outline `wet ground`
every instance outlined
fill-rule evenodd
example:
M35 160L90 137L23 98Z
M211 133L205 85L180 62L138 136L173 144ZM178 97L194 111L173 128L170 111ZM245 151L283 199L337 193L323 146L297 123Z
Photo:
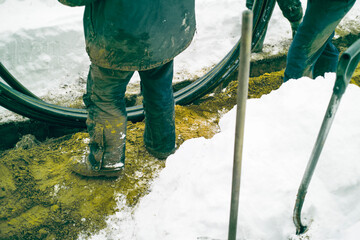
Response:
M155 159L145 150L142 137L144 128L144 122L134 123L129 122L127 136L126 167L121 177L115 180L84 178L72 173L69 169L69 160L71 156L84 154L87 150L88 134L82 131L71 131L67 134L41 141L36 140L32 135L24 135L15 148L4 150L0 157L0 239L75 239L80 235L85 236L104 228L106 217L123 208L133 208L148 191L152 181L165 166L166 162ZM226 87L206 96L190 106L176 106L176 129L178 146L188 139L199 137L210 138L219 131L218 122L222 115L235 106L237 82L231 81ZM273 56L264 60L252 63L252 77L249 82L249 98L258 98L280 87L282 83L283 68L285 56ZM358 68L351 82L360 85L360 69ZM344 39L336 44L342 49L353 41ZM353 39L352 35L347 38Z

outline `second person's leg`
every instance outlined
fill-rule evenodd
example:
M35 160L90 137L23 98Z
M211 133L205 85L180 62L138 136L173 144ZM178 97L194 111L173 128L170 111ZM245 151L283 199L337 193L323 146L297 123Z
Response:
M309 0L303 21L300 25L288 52L286 69L284 79L285 82L292 78L296 79L304 76L308 76L312 77L314 66L317 61L323 53L327 45L331 39L335 29L338 24L354 4L355 0L318 0L314 1ZM328 69L323 69L323 71L333 71L333 67L337 62L337 58L331 54L330 64Z

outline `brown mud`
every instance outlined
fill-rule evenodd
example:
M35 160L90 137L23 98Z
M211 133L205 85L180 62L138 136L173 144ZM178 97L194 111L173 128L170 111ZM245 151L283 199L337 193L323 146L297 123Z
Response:
M95 233L106 226L106 217L125 208L132 208L137 205L140 199L150 191L150 185L153 180L166 165L166 161L160 161L151 156L145 149L143 141L144 122L133 123L129 122L127 134L126 166L122 176L115 180L103 178L99 179L85 178L72 173L69 168L69 160L71 156L84 154L87 150L88 134L80 131L57 138L53 138L40 142L30 136L24 136L15 148L3 151L0 156L0 239L75 239L81 234L86 236ZM236 100L237 83L231 80L226 87L217 93L210 94L190 106L176 106L176 123L177 145L179 146L185 141L192 138L201 137L210 138L220 131L218 123L222 115L234 107ZM250 78L249 85L249 98L258 98L280 87L282 83L283 71L271 71L271 73L263 73L259 76ZM360 85L360 69L358 68L351 82ZM284 58L280 56L281 62L273 65L278 67Z

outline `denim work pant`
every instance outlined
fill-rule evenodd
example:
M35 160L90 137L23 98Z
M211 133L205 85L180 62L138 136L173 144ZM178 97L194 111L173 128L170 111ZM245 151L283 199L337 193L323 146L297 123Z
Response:
M351 8L354 4L356 0L308 0L307 8L304 17L303 21L300 25L288 52L286 69L284 76L284 83L290 79L297 79L303 76L315 77L322 75L326 72L334 72L336 71L339 54L338 51L331 41L334 35L335 28L341 20Z
M124 163L125 159L126 126L127 118L126 107L124 98L127 86L134 72L106 69L92 64L89 72L87 84L87 92L84 96L84 101L89 113L87 121L87 125L90 136L90 151L89 160L93 167L106 167L110 168ZM141 88L145 113L145 126L144 141L147 148L157 152L163 153L172 152L175 147L175 131L174 108L174 102L172 86L173 72L173 61L154 69L139 72L141 80Z

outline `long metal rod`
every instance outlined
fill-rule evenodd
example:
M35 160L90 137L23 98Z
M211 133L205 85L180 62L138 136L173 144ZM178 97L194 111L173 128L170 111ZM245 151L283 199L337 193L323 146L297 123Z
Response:
M230 214L229 225L228 240L235 240L236 236L238 212L240 187L241 173L242 158L243 142L245 119L246 102L248 95L248 86L250 67L250 60L252 36L252 23L253 17L252 11L247 10L243 12L242 19L242 31L241 36L238 79L237 98L237 105L236 126L235 133L234 156L231 199Z

